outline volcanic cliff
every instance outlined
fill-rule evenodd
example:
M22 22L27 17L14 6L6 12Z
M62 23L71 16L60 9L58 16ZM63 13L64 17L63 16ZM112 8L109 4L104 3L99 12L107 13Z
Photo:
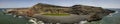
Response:
M34 6L27 9L22 10L24 9L18 9L20 8L9 11L6 12L9 13L19 16L25 16L35 18L39 21L42 21L46 23L61 23L66 24L69 23L67 24L78 23L79 21L83 21L87 20L89 22L94 21L98 21L102 19L104 17L110 14L110 13L114 13L115 11L103 9L102 7L89 6L81 5L74 5L70 7L59 6L47 4L39 3L35 5ZM68 16L45 16L42 14L71 14Z

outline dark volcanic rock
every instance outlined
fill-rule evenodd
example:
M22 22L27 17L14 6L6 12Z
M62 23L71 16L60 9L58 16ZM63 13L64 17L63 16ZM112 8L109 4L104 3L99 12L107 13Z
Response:
M38 15L34 15L33 19L34 18L35 18L46 23L79 23L77 22L82 21L86 20L87 16L85 15L76 15L64 16L46 16Z
M100 7L89 6L79 5L76 5L72 6L73 11L72 9L71 13L73 14L82 15L88 15L88 17L87 17L89 22L94 21L98 21L102 19L102 17L103 17L110 14L110 13L114 13L115 11L110 10L106 9L103 9ZM92 13L94 14L91 14ZM89 15L90 15L90 16L89 17Z

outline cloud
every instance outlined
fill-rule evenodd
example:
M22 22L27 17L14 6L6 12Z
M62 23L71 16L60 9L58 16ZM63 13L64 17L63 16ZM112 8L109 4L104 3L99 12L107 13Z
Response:
M120 8L120 4L106 4L102 5L102 7L109 8Z

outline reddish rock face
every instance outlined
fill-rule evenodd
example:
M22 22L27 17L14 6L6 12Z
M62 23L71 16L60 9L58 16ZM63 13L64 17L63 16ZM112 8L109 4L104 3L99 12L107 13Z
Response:
M30 10L31 9L27 9L25 10L17 8L19 9L17 10L15 10L7 11L7 14L10 14L19 16L23 16L32 17L34 15L34 11Z

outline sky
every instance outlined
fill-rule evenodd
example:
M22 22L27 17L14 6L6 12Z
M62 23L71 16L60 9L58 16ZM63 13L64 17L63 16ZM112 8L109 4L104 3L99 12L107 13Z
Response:
M94 6L106 8L120 8L120 0L0 0L0 8L15 8L28 7L32 7L34 5L38 3L43 3L55 5L64 6L72 6L78 4L83 5Z

